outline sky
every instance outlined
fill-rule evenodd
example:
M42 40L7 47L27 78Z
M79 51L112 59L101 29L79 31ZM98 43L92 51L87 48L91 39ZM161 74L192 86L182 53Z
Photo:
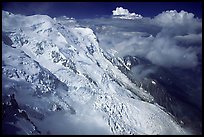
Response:
M157 66L169 69L173 68L174 69L187 70L192 70L187 76L190 77L191 84L187 85L187 86L192 88L192 98L189 102L196 105L201 106L201 79L202 53L202 2L133 2L89 2L81 3L83 2L60 2L62 3L52 2L4 2L2 5L2 9L16 14L30 15L37 14L45 14L51 17L56 17L65 15L68 17L73 17L77 19L82 19L76 22L83 26L91 28L99 41L101 48L106 50L109 53L121 58L128 55L135 56L145 59L152 63L154 66L147 66L143 64L135 66L130 71L135 78L140 79L157 72ZM113 10L116 13L124 12L129 18L131 14L143 16L139 19L121 19L116 16L112 18L99 18L101 17L113 15ZM86 124L82 124L80 127L89 131L91 130L95 132L101 131L101 127L98 127L95 123L91 124L95 126L86 128ZM74 129L78 130L78 123L74 123L70 131L65 131L63 127L57 126L65 132L75 131ZM3 17L2 23L13 28L13 24L4 23L9 18ZM26 23L25 21L19 21L19 19L15 22ZM4 12L3 16L8 16ZM73 122L71 118L69 122ZM56 130L54 126L52 130Z
M134 12L135 13L140 14L145 17L153 17L157 15L163 11L170 10L177 10L178 12L182 10L193 13L197 17L202 18L202 2L3 2L2 5L2 9L8 11L9 11L15 14L31 15L36 14L46 14L52 17L56 17L65 15L68 17L73 17L77 19L92 18L96 18L102 16L108 16L112 15L112 10L113 10L117 7L122 7L129 10L130 12Z

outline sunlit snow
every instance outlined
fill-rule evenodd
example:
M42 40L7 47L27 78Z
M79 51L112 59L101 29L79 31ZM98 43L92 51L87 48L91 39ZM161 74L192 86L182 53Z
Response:
M2 94L6 99L9 94L15 93L17 102L20 108L25 110L31 120L42 134L143 134L192 134L188 131L179 125L171 115L166 112L154 102L154 97L140 87L135 84L103 55L107 52L101 49L97 37L92 29L79 26L72 18L61 19L55 18L53 19L46 15L39 15L27 16L10 14L6 11L2 11L2 29L13 42L11 46L2 41ZM35 130L30 122L17 116L17 122L12 125L21 129L15 134L39 134ZM125 11L130 17L137 15ZM131 63L129 62L125 65L128 69ZM118 16L120 9L116 9L118 14L114 13ZM142 18L139 14L137 18ZM154 80L151 84L156 84Z

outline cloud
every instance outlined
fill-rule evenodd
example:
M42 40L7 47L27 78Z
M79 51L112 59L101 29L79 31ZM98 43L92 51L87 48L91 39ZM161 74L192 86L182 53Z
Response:
M174 39L178 42L176 43L181 44L187 46L195 46L193 45L198 46L200 46L202 43L202 33L198 33L200 34L194 34L180 35L174 37Z
M194 67L198 64L197 53L195 48L191 47L186 48L184 47L178 46L175 41L168 37L154 37L150 35L151 36L145 37L141 37L141 35L137 34L133 35L129 38L121 38L124 36L119 36L112 41L114 46L114 49L118 52L116 56L122 57L126 55L129 55L142 57L148 60L154 64L157 65L165 67L172 67L189 68Z
M190 68L197 66L198 62L198 55L200 52L202 41L202 19L195 18L194 14L183 11L178 12L174 10L169 11L165 11L152 18L145 17L139 20L124 20L112 18L103 18L92 20L86 20L87 22L94 31L99 39L100 45L102 48L108 51L112 48L118 52L115 56L123 57L129 55L141 57L149 60L152 64L164 67ZM116 8L116 10L113 10L113 15L130 15L129 10L121 8Z
M112 12L114 17L115 16L114 18L129 19L139 19L143 18L142 15L134 13L130 13L128 9L125 9L121 7L117 7L115 11L114 9Z
M126 9L121 8L123 7L117 7L116 10L111 11L113 12L113 15L129 15L130 14L128 10Z
M189 13L182 10L179 12L178 12L175 10L168 10L170 11L165 11L161 13L154 17L154 19L158 24L159 25L167 27L168 26L172 27L174 26L188 24L192 22L194 22L198 19L194 18L194 14L193 13Z
M158 37L153 40L152 45L153 48L149 50L145 58L149 60L154 64L155 64L166 67L174 67L189 68L194 67L198 64L197 59L196 53L193 48L190 47L188 48L181 47L176 45L174 41L168 38L162 37Z
M158 70L154 67L142 65L139 65L132 67L130 71L130 74L127 75L132 75L132 78L135 80L141 80L145 77L146 77L151 74L156 72Z
M91 106L87 106L82 108L79 104L78 106L74 107L76 111L76 114L73 115L73 114L63 112L59 112L53 113L54 114L48 116L40 122L38 125L39 130L42 131L42 134L48 134L48 133L52 135L107 135L112 134L108 126L103 118L101 113L94 111L91 108Z
M159 14L153 18L153 21L159 26L163 27L163 29L161 33L161 35L169 35L173 36L178 35L185 35L195 33L197 34L202 32L202 20L197 18L195 18L193 13L189 13L182 10L183 11L178 12L175 10L171 10L169 11L165 11Z

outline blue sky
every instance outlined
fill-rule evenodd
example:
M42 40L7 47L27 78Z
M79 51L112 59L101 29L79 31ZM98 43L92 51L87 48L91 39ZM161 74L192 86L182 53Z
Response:
M112 14L112 10L113 10L117 7L122 7L129 10L130 12L134 12L140 14L145 17L153 17L166 10L178 10L176 11L184 10L188 12L194 13L197 17L202 18L202 3L200 2L3 2L2 5L2 9L14 13L22 14L26 15L39 14L46 14L52 17L56 17L60 16L65 15L69 17L73 17L77 19L90 18L94 18L102 16L109 16Z

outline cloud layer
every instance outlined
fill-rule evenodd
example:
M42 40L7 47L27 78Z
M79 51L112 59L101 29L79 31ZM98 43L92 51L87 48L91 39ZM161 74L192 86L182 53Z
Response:
M101 47L107 50L113 49L117 51L116 56L122 57L126 55L130 55L135 56L142 57L148 60L154 64L159 66L166 67L191 68L197 66L198 62L198 54L201 54L202 34L202 19L195 18L193 13L189 13L185 11L178 12L175 10L171 10L169 11L165 11L152 18L145 17L139 20L132 19L128 20L111 18L103 18L92 20L85 20L89 23L86 24L92 24L90 27L95 30L100 42ZM120 7L113 11L113 15L131 15L127 9Z

